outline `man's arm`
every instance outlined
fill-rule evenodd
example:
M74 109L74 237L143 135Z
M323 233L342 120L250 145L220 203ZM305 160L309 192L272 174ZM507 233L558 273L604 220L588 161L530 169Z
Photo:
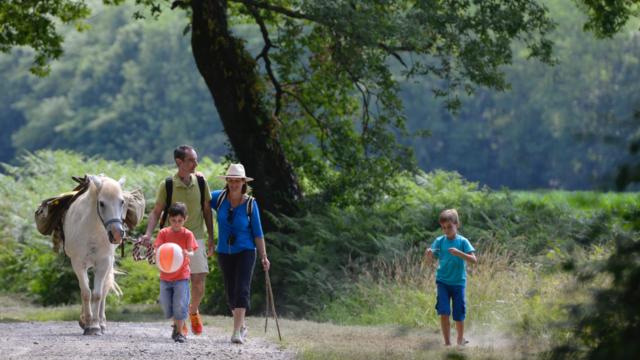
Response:
M150 239L154 229L158 223L160 216L164 208L164 204L157 202L152 210L149 215L147 227L145 233L141 238L144 244L149 244Z

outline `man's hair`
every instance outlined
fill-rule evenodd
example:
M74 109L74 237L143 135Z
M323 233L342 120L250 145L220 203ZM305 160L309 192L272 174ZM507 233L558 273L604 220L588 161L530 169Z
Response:
M180 215L185 218L186 218L187 214L187 208L185 204L181 202L176 202L169 207L168 212L168 217L172 217Z
M179 159L184 160L185 156L186 156L186 152L190 150L194 150L195 149L191 146L187 145L180 145L174 149L174 159Z
M456 225L460 225L458 213L456 209L446 209L440 213L439 219L439 223L441 224L446 222L450 222L456 224Z

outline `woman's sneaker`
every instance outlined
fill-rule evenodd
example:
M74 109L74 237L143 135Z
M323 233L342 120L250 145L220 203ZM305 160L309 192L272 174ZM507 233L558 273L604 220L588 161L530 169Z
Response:
M243 344L244 342L244 340L241 335L240 331L236 332L235 331L231 338L231 342L237 344Z
M247 326L242 326L240 330L240 335L244 342L245 341L246 341L248 334L248 330Z

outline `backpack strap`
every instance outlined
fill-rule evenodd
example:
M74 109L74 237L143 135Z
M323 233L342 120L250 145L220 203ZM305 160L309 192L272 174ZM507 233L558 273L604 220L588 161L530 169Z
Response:
M248 226L251 233L251 237L252 241L254 240L252 224L252 216L255 200L255 198L249 195L246 204L246 210L248 218Z
M173 178L168 176L165 180L165 188L166 194L165 205L160 223L160 228L163 228L166 222L166 221L168 214L168 210L171 204L172 195L173 189Z
M205 192L205 180L203 176L196 175L198 183L200 194L200 199L201 209L204 215L205 206L204 203L205 195L204 190Z
M255 198L249 195L246 204L246 212L248 217L249 223L249 227L251 228L252 213L253 211L254 206Z
M215 209L217 213L222 203L226 198L228 193L227 189L225 189L221 191L221 192L218 196L216 201L216 205Z
M252 216L255 200L255 198L249 195L248 194L248 198L246 202L246 211L248 219L249 224L249 228L252 232ZM222 204L222 202L226 199L228 194L228 191L225 187L218 196L216 201L216 205L215 207L217 213L219 209Z

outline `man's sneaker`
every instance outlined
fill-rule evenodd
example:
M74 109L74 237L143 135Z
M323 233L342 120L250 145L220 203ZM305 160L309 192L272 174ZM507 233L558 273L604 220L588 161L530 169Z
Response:
M248 330L247 326L242 326L240 330L240 335L244 342L245 341L246 341L248 334Z
M188 328L186 323L186 319L183 323L183 325L181 331L182 335L186 337L188 334Z
M231 342L237 344L243 344L244 342L243 338L242 337L240 332L238 331L239 332L234 332L234 333L231 338Z
M202 321L200 316L199 313L194 313L196 314L191 314L189 315L191 324L191 329L193 334L195 335L199 335L201 334L203 330Z

